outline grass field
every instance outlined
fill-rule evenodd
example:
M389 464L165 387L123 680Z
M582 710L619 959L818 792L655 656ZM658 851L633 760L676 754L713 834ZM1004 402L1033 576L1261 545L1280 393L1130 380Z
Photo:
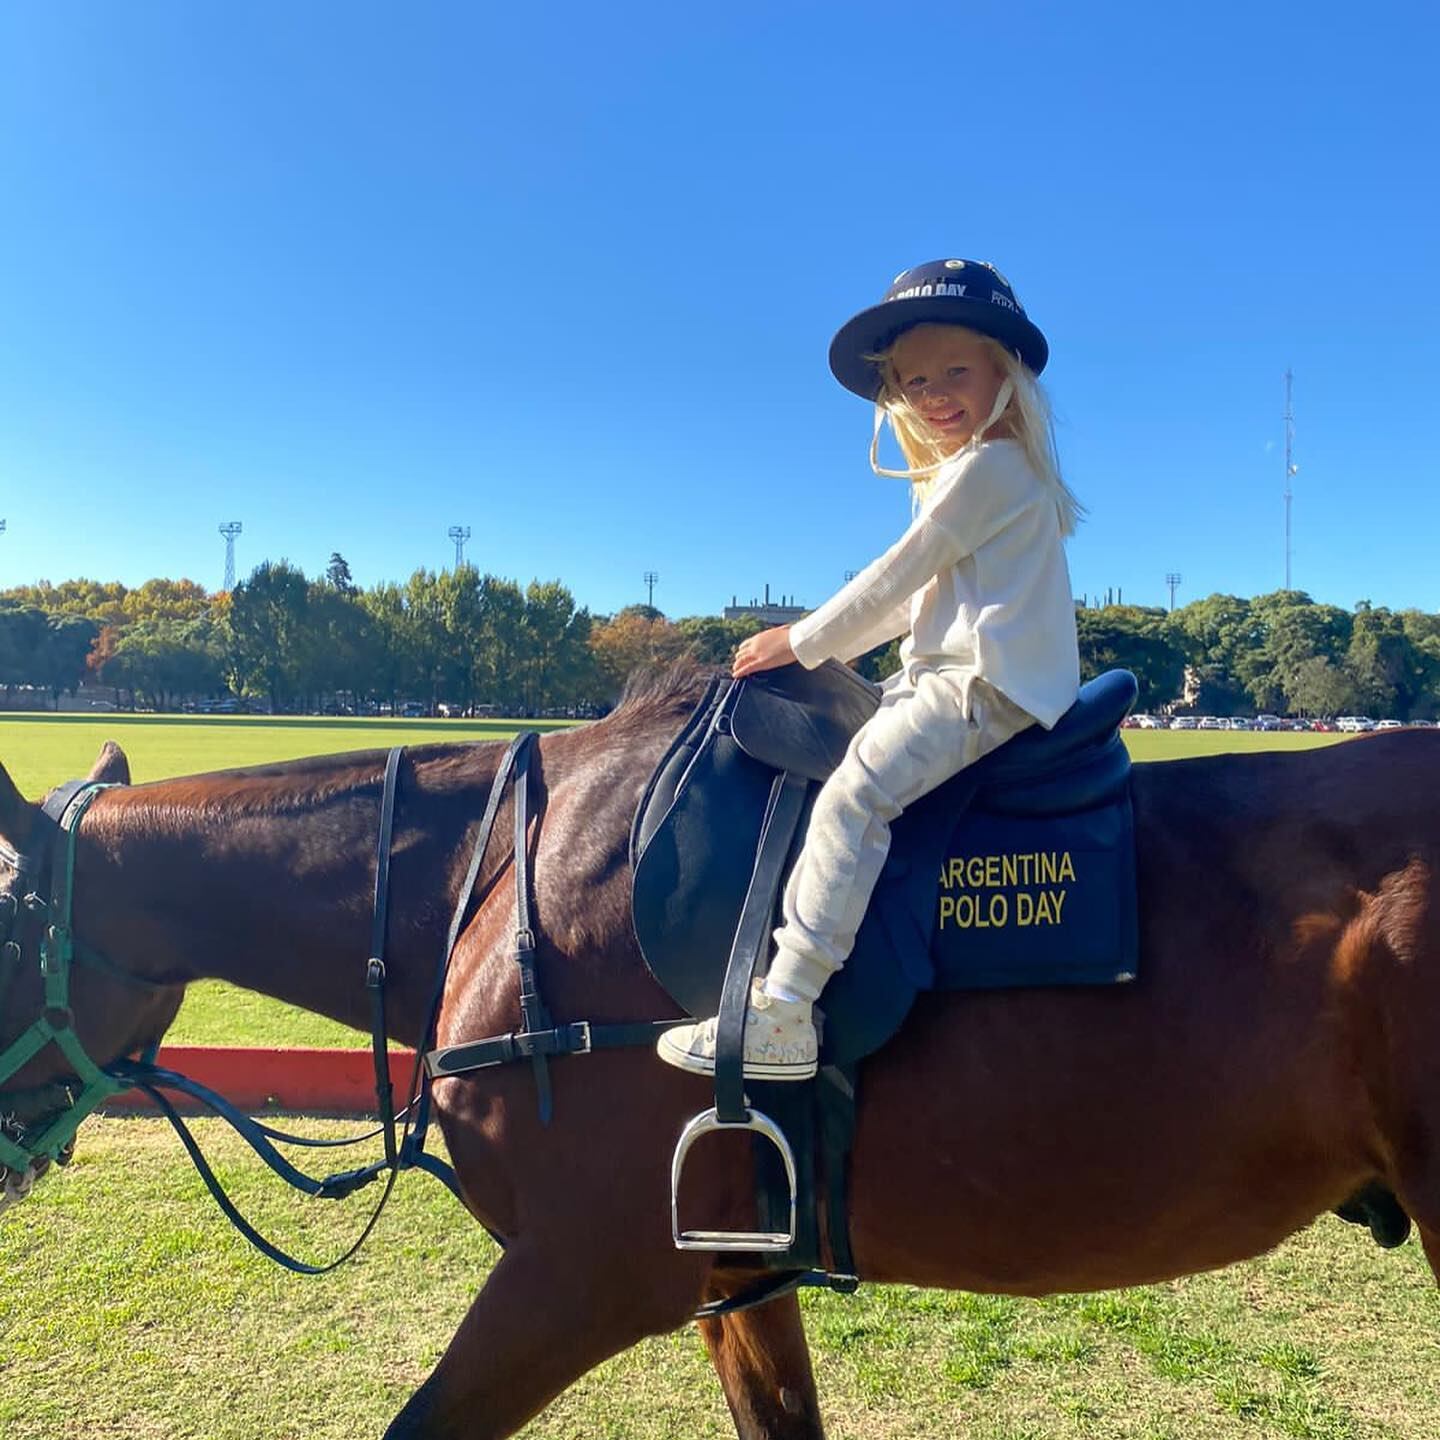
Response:
M255 1256L225 1224L162 1121L112 1118L87 1122L75 1163L0 1223L0 1434L15 1440L341 1440L377 1435L441 1352L495 1255L489 1241L429 1178L410 1175L360 1261L325 1279L294 1278ZM1129 1291L1032 1301L875 1286L850 1299L810 1295L803 1300L831 1435L844 1440L894 1440L951 1435L972 1440L1271 1440L1426 1440L1440 1434L1440 1398L1434 1386L1440 1301L1416 1243L1383 1254L1359 1231L1327 1217L1271 1255L1215 1275ZM125 745L138 780L321 751L387 746L397 739L478 738L456 724L90 718L60 721L0 718L0 759L29 795L87 769L104 737ZM524 1431L527 1440L732 1436L727 1411L693 1330L643 1344L587 1377ZM246 1209L311 1256L337 1253L359 1226L363 1200L341 1208L292 1198L212 1124L199 1127ZM191 1041L352 1043L358 1036L222 986L195 986L175 1034ZM1127 732L1137 758L1335 742L1336 737ZM497 723L478 739L509 734Z
M75 1162L0 1223L0 1435L12 1440L355 1440L377 1436L438 1357L496 1255L489 1241L428 1177L409 1175L361 1259L331 1277L292 1277L252 1253L218 1215L163 1121L109 1118L87 1122ZM1416 1245L1381 1253L1359 1232L1328 1217L1269 1256L1224 1272L1141 1289L1032 1301L874 1286L851 1298L807 1295L803 1302L830 1434L838 1440L1200 1440L1431 1440L1440 1433L1440 1399L1434 1383L1440 1303ZM584 1378L523 1432L527 1440L662 1440L733 1436L725 1406L693 1329L640 1345ZM335 1255L356 1231L365 1201L342 1207L292 1198L211 1123L199 1129L244 1208L309 1257ZM335 1134L337 1122L309 1122L312 1130Z

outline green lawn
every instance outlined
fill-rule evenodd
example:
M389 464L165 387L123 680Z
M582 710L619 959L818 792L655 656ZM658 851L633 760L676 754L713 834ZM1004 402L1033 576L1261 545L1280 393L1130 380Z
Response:
M1323 733L1196 731L1126 730L1123 737L1135 761L1154 761L1229 753L1242 754L1263 751L1290 751L1317 748L1344 742L1352 737L1335 733Z
M438 1357L496 1256L488 1239L429 1177L410 1174L360 1260L325 1278L292 1277L250 1251L219 1215L163 1121L113 1118L87 1121L75 1161L0 1222L0 1435L12 1440L360 1440L378 1435ZM1381 1253L1357 1230L1327 1217L1267 1257L1217 1274L1133 1290L1031 1301L895 1287L864 1287L856 1297L806 1296L803 1303L831 1440L1284 1440L1431 1440L1440 1433L1440 1395L1435 1384L1440 1302L1417 1244ZM524 1431L525 1440L674 1440L735 1434L696 1333L690 1329L642 1344L586 1377ZM356 1232L367 1202L320 1204L287 1193L211 1121L196 1127L244 1209L310 1259L336 1255ZM339 1122L307 1122L316 1133L344 1133Z
M24 793L32 795L88 771L106 740L113 739L126 751L136 782L324 754L451 741L509 739L521 725L540 730L563 728L576 722L495 720L339 720L304 717L233 716L227 717L62 714L38 715L0 712L0 761Z

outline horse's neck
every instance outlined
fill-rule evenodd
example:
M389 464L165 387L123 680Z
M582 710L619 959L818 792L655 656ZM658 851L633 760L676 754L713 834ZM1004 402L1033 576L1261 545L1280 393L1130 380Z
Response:
M369 1028L369 1001L365 980L370 952L380 788L375 775L357 769L353 785L333 787L310 804L256 803L261 781L206 779L118 792L104 819L93 876L77 875L77 932L121 964L153 979L223 979L361 1028ZM401 852L427 852L458 840L463 817L455 804L432 826L425 818L427 797L412 779L396 829L387 960L392 1034L415 1040L443 937L442 907L417 903L415 868ZM88 906L90 893L104 898L98 916Z

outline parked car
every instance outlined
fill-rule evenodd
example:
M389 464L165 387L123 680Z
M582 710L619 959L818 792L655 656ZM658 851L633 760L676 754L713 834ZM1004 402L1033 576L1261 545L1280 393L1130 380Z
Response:
M1249 719L1241 716L1229 718L1224 727L1231 731L1250 731L1255 728Z
M1314 732L1327 733L1332 733L1338 730L1337 722L1332 720L1318 719L1310 722L1309 729Z
M1199 719L1197 728L1203 731L1218 731L1227 728L1224 720L1217 717L1206 716Z
M1378 730L1393 730L1405 728L1403 723L1395 719L1387 718L1379 722L1375 728Z
M1268 714L1260 714L1255 717L1252 728L1257 731L1268 732L1281 731L1284 727L1284 723L1279 716Z
M1194 716L1179 716L1172 719L1169 726L1170 730L1197 730L1198 722Z
M1149 730L1165 728L1165 721L1150 714L1141 713L1133 717L1137 728Z
M1370 731L1376 729L1376 722L1366 716L1339 716L1335 722L1337 730L1343 733L1358 733Z

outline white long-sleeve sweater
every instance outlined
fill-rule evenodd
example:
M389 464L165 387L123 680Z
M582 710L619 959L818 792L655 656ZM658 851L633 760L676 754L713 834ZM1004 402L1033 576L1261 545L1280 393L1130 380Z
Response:
M966 451L940 471L921 510L898 541L829 600L790 628L790 642L800 663L812 669L828 658L850 659L909 630L900 650L904 668L967 669L989 682L1048 729L1077 697L1079 668L1074 606L1055 496L1034 473L1019 443L1001 438Z

